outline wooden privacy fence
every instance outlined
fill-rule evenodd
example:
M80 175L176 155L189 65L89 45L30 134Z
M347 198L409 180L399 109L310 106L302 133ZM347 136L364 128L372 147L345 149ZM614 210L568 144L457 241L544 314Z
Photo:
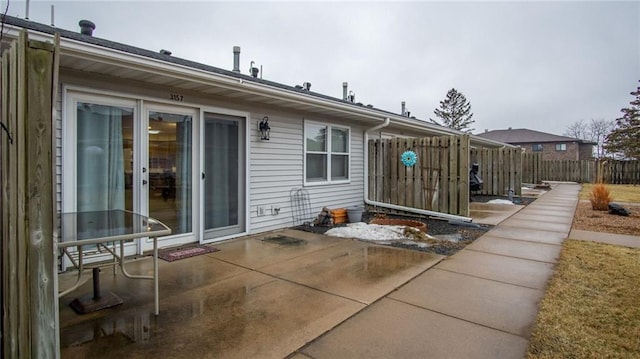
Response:
M506 148L487 148L471 149L470 154L471 164L477 163L479 166L479 177L484 181L482 190L476 193L486 195L498 195L502 196L507 195L509 190L513 190L515 195L521 195L522 173L522 150L519 148Z
M523 153L523 171L522 181L526 183L539 183L546 180L551 181L562 181L586 183L595 181L595 174L596 176L594 161L563 160L543 161L540 153Z
M421 138L397 139L373 139L368 142L369 174L369 198L374 201L407 207L465 216L469 215L469 135L464 135ZM408 150L415 151L418 160L414 166L405 166L401 160L401 155Z
M618 184L640 184L640 160L627 161L615 160L601 160L596 162L595 167L597 171L596 178L597 181L601 181L605 183Z
M54 226L53 207L53 128L52 113L56 83L59 36L55 38L56 45L28 39L24 30L10 48L2 53L0 77L1 87L0 120L5 127L0 132L0 243L2 284L0 294L3 312L2 320L2 351L0 357L11 358L58 358L57 311L58 297L55 288L55 263L53 231Z
M523 153L522 170L522 181L526 183L539 183L546 180L551 181L566 181L584 183L595 183L601 181L605 183L618 184L640 184L640 161L636 160L631 160L627 161L606 159L594 160L565 160L543 161L540 153Z

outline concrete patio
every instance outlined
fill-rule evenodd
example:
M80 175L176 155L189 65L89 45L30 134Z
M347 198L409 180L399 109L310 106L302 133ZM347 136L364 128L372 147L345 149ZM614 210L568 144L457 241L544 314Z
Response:
M91 282L60 300L61 343L62 358L148 358L159 357L174 358L265 357L280 358L285 357L442 260L442 256L422 252L399 249L348 239L340 239L300 231L286 230L277 233L304 240L298 244L285 245L263 241L265 234L217 244L218 252L171 262L160 261L160 316L154 316L151 281L128 280L119 275L114 277L110 268L101 273L102 289L112 291L122 297L125 304L90 314L78 315L68 306L74 297L91 291ZM132 272L151 271L151 260L142 260L130 266ZM62 286L73 277L61 277Z
M62 358L108 357L147 358L155 357L188 358L281 358L285 357L304 358L400 357L405 358L523 358L539 304L563 244L569 233L580 187L574 184L557 184L554 189L511 216L461 251L448 258L432 254L289 230L278 233L305 240L303 244L285 245L263 241L264 235L244 238L214 245L221 251L170 263L160 261L160 316L153 316L153 295L150 282L125 280L106 269L101 276L105 290L111 290L124 297L124 305L79 317L68 306L75 293L60 299ZM141 260L132 269L151 270L151 260ZM77 292L91 292L89 282Z

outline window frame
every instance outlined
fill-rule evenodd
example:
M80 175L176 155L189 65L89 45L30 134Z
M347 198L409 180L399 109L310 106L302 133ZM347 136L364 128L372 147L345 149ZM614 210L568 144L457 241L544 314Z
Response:
M555 144L555 150L558 151L566 151L567 149L567 144L565 143L559 143Z
M96 93L74 88L65 87L63 90L64 95L61 128L62 134L61 138L66 139L61 142L61 176L60 203L62 212L77 212L78 187L77 178L78 177L77 166L78 157L77 150L77 129L78 125L77 112L77 104L84 102L103 106L126 107L133 110L133 122L134 128L133 135L135 139L139 137L137 124L140 114L138 101L127 97L114 96L110 94ZM135 194L133 200L133 211L137 210L138 206L137 197ZM133 181L140 181L135 170ZM134 157L139 154L134 150Z
M532 144L532 152L542 152L543 150L543 144L539 143L535 144Z
M351 126L339 125L327 122L305 120L303 126L303 180L304 186L313 186L339 184L347 184L351 183L351 159L352 155L351 142ZM323 155L326 159L326 179L321 181L308 180L307 176L308 154ZM308 126L322 126L326 128L325 151L308 151L307 146ZM347 179L342 179L332 180L332 155L347 156ZM336 152L332 151L332 130L338 129L347 131L347 139L346 148L347 152Z

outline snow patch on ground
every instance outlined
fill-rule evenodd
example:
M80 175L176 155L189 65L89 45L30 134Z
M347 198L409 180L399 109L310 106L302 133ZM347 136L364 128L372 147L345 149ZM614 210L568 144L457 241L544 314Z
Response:
M344 227L333 228L325 232L325 235L346 238L353 238L372 241L396 241L410 239L404 235L406 226L369 224L362 222L351 223ZM424 234L429 238L435 238L426 234Z
M500 204L513 205L515 204L511 201L502 199L494 199L489 201L486 203L495 204Z
M375 241L382 241L403 240L407 238L403 234L405 226L378 225L376 224L367 224L363 222L356 223L351 223L344 227L339 227L328 230L324 235L346 238L354 238Z

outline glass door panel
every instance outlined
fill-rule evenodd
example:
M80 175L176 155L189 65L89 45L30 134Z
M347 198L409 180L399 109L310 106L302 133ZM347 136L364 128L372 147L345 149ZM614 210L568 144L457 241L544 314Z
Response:
M76 191L76 211L81 212L119 209L134 210L133 205L133 108L95 104L87 102L76 102L77 123L76 160L77 187Z
M203 149L204 161L203 203L204 240L243 232L245 219L244 210L245 189L244 184L244 167L243 132L244 118L217 114L205 113L204 118L204 136Z
M67 168L76 168L62 175L68 180L75 182L75 188L64 188L69 193L74 193L63 207L68 212L98 212L106 214L108 210L135 210L133 176L134 140L134 107L120 104L116 100L109 104L109 99L98 99L94 101L86 98L80 99L76 97L69 103L75 113L75 117L70 123L75 123L75 141L70 141L75 149L70 156L65 157ZM91 262L109 259L108 252L97 251L96 247L86 246L82 248L87 255L84 260ZM125 255L136 253L137 245L131 240L125 245ZM117 226L120 221L116 218L102 218ZM73 264L65 257L62 263L63 268ZM77 255L76 249L68 249L73 256Z
M148 111L148 200L149 216L156 218L172 229L172 235L188 233L192 232L192 136L193 116L189 115L150 111Z

